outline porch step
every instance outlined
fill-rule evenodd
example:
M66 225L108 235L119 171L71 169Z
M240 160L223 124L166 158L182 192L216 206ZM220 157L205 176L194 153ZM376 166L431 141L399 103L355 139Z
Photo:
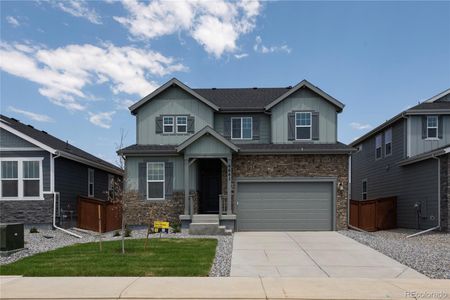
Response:
M192 223L211 223L218 224L219 222L219 216L216 214L197 214L192 216Z
M219 223L191 223L189 227L189 234L194 235L216 235L220 234L221 230L219 228Z

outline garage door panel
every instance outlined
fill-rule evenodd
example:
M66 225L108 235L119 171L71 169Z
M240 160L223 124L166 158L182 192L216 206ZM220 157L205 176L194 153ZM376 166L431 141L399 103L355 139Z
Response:
M332 212L333 214L332 186L332 182L242 182L238 184L238 230L242 231L251 230L332 230Z

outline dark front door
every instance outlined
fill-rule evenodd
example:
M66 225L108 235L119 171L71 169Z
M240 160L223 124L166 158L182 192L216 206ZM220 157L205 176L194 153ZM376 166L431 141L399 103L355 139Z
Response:
M217 214L219 211L219 199L218 197L221 192L221 161L218 159L201 159L199 166L199 181L200 187L199 194L199 212L205 214Z

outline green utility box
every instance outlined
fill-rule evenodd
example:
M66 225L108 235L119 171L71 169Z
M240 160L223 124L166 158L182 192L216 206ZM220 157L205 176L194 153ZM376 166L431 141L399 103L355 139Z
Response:
M24 248L24 225L21 223L0 223L0 253L3 255L7 255L20 249Z

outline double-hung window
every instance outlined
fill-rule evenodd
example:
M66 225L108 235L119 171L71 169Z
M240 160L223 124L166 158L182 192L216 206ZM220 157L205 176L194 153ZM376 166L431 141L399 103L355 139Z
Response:
M362 200L367 200L367 181L365 178L362 182Z
M376 159L380 159L382 156L382 134L378 134L375 139L375 157Z
M187 116L177 116L176 119L176 132L179 133L187 133Z
M427 116L427 138L432 138L430 139L438 138L438 117L436 116Z
M312 131L311 120L311 112L296 112L295 115L295 139L298 140L311 140Z
M94 189L95 172L94 169L90 169L89 167L88 172L88 197L94 197L95 192Z
M385 131L385 156L388 156L392 154L392 128L390 128Z
M172 116L164 116L163 119L163 133L174 133L174 117Z
M165 199L165 162L147 162L147 200L161 200Z
M238 117L236 118L231 118L231 138L234 139L252 139L253 132L252 131L253 122L252 117Z
M18 199L32 200L43 199L42 165L42 158L5 158L0 161L1 165L0 170L0 178L1 182L0 187L0 199L7 200L20 200Z

